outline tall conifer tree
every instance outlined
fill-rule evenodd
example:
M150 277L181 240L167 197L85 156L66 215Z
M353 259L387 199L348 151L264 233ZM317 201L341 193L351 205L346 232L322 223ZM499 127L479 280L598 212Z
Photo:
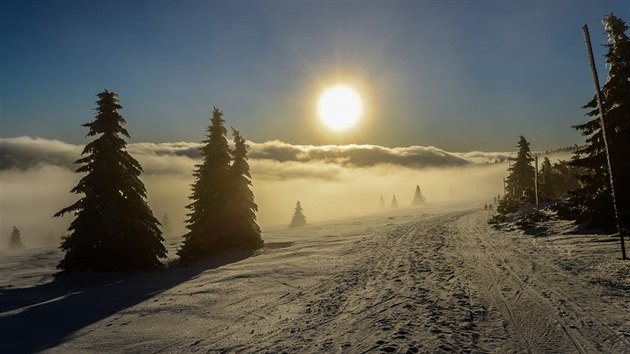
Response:
M188 231L184 236L184 242L178 253L182 261L187 262L209 255L221 249L221 237L228 228L225 208L229 200L231 187L230 178L230 153L226 136L227 131L223 124L223 114L218 108L214 107L209 126L207 130L208 134L201 151L202 162L196 168L193 174L195 181L192 187L191 203L186 207L190 210L186 226Z
M506 180L507 186L507 195L513 199L519 199L523 196L523 192L527 189L534 190L534 182L535 170L532 164L534 160L531 155L530 148L530 144L523 136L519 136L519 140L517 144L518 149L514 164L509 169L509 174Z
M98 94L96 120L82 125L89 129L88 136L101 135L85 146L82 156L76 163L83 164L75 172L86 174L70 192L85 195L72 205L58 212L55 216L61 216L67 213L74 213L75 217L69 227L70 234L64 237L60 248L67 252L57 267L64 271L81 271L85 270L104 271L114 271L151 269L161 266L160 258L167 257L159 224L146 201L146 190L139 178L142 171L140 164L126 152L126 142L120 135L129 138L127 130L123 126L126 122L118 112L122 107L119 103L117 94L106 90Z
M227 206L228 220L228 229L224 237L224 247L227 248L233 247L251 249L259 248L263 246L263 242L261 236L261 231L256 221L256 213L258 210L251 187L252 183L247 160L247 145L244 138L240 134L238 130L232 128L232 132L234 141L234 148L231 152L233 161L230 171L231 189L231 196Z
M551 200L555 198L559 194L557 190L557 183L559 178L554 171L553 167L548 157L544 157L539 174L539 191L541 200Z
M602 104L605 114L609 148L615 181L616 192L618 197L617 204L624 223L628 224L630 209L630 158L630 40L625 33L628 27L623 20L611 14L604 18L603 23L608 37L607 52L605 60L609 68L606 82L602 90ZM587 137L586 145L575 152L571 166L582 168L587 172L578 176L581 187L570 193L570 204L576 213L576 221L581 222L588 221L589 226L613 228L614 216L605 147L596 99L594 98L583 107L590 110L586 115L593 118L588 122L574 127Z
M556 182L554 183L556 194L562 197L566 197L570 191L575 190L579 188L579 184L578 180L576 176L580 174L579 169L569 165L570 162L562 161L553 164L554 174L555 179L556 177Z

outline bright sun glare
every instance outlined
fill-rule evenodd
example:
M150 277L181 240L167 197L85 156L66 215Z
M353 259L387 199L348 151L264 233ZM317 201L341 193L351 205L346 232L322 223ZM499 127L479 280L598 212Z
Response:
M326 126L336 130L343 130L352 126L359 120L362 112L362 103L359 95L354 89L344 86L336 86L325 91L321 97L318 105L320 117Z

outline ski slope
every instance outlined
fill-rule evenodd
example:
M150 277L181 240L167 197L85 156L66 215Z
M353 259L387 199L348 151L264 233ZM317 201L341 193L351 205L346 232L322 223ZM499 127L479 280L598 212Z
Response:
M488 213L465 205L445 205L399 210L361 218L333 221L290 230L273 230L265 233L266 248L253 254L234 252L217 260L148 273L104 274L85 273L66 277L52 283L48 282L61 253L52 249L25 250L20 253L4 253L1 258L0 299L0 353L85 353L106 352L119 353L276 352L421 353L508 353L630 353L630 265L618 259L618 244L588 235L560 235L537 237L496 231L487 226Z

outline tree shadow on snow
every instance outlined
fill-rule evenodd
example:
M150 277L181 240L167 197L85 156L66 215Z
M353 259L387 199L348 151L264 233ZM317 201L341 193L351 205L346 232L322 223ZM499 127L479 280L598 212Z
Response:
M61 344L73 333L125 309L150 299L154 296L197 277L205 271L245 259L253 255L252 251L236 251L212 260L201 261L186 267L175 266L151 272L100 273L91 272L77 273L61 277L53 282L29 288L0 290L0 353L33 353Z

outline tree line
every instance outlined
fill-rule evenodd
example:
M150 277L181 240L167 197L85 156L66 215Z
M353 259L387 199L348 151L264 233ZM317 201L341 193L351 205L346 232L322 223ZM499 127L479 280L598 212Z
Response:
M416 206L423 205L426 201L426 200L422 193L421 189L418 184L416 186L414 196L412 200L412 206ZM397 199L395 195L394 196L393 194L392 199L389 207L393 209L398 208L398 203ZM383 197L381 194L379 203L379 207L381 210L386 209L385 202Z
M611 229L615 222L615 218L607 159L607 152L595 96L581 108L589 110L586 115L592 118L587 122L573 127L586 137L585 145L578 147L574 152L570 161L561 161L552 165L548 158L543 159L540 173L536 177L528 141L521 136L517 144L517 156L509 169L509 174L506 180L505 196L498 203L497 212L504 214L515 211L524 204L534 202L534 180L538 178L539 199L562 201L555 206L560 216L592 228ZM618 208L622 224L626 227L630 226L630 127L630 40L625 33L629 28L622 19L610 14L604 18L603 22L608 39L605 61L609 69L606 82L602 89L602 107L606 118L605 125L606 135L615 184Z
M291 221L289 225L289 228L301 227L306 225L306 218L303 211L300 201L297 201ZM426 201L419 186L420 185L416 185L414 196L412 203L413 206L423 205ZM390 208L394 209L398 208L398 202L395 195L393 195L391 203ZM381 194L379 204L379 209L383 210L386 209L385 202L383 197Z
M122 108L116 93L105 90L98 94L96 120L82 125L88 129L88 136L99 136L83 148L82 157L75 162L81 165L75 172L85 174L71 192L83 195L78 201L56 213L56 217L69 213L75 216L68 229L69 234L62 238L61 248L66 253L56 268L64 272L91 270L99 271L148 270L160 267L167 253L159 222L154 216L146 201L146 189L139 178L143 168L126 150L126 142L122 137L131 137L124 127L126 122L118 111ZM233 148L229 147L222 111L214 107L201 152L202 160L193 173L194 179L186 223L187 232L182 245L177 252L182 262L186 263L231 248L257 249L263 246L260 229L256 221L257 207L251 187L252 183L247 160L247 145L237 129L232 128Z
M557 201L567 197L571 191L579 187L577 176L582 170L573 166L570 162L561 160L552 164L548 157L543 157L540 169L537 174L533 163L535 159L530 150L530 144L524 136L520 136L517 145L517 154L515 158L510 159L510 165L504 187L504 196L495 196L494 201L500 214L506 214L514 212L524 205L535 203L537 196L539 202Z

